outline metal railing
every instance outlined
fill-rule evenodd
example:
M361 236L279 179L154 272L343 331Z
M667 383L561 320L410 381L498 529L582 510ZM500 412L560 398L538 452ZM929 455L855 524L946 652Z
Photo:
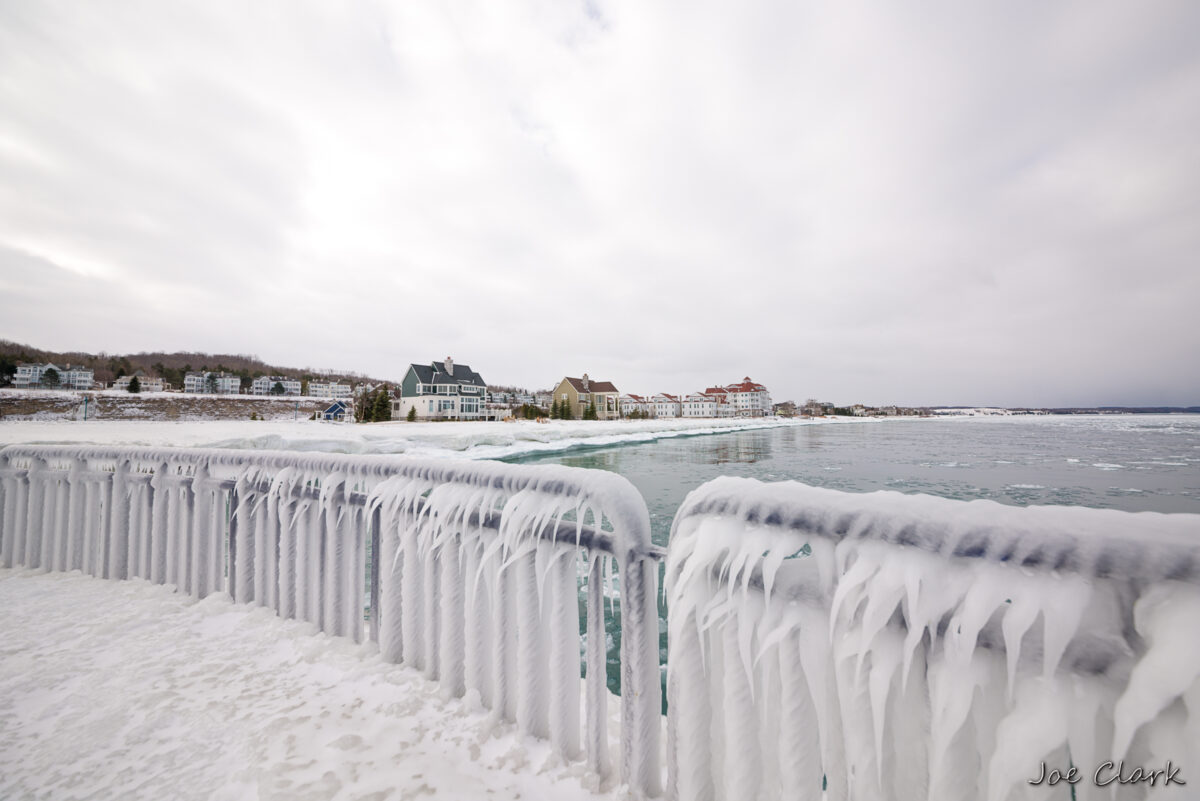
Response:
M668 673L668 798L695 801L710 799L972 799L1002 801L1076 793L1082 799L1107 797L1117 769L1104 773L1106 759L1145 769L1200 764L1200 710L1194 707L1200 680L1200 651L1192 647L1200 604L1200 515L1143 513L1060 507L1013 508L988 501L966 502L891 492L843 493L796 484L720 478L691 493L674 519L666 571L670 649ZM1041 761L1051 769L1078 768L1080 781L1055 788L1031 785Z
M477 693L483 705L528 733L549 739L564 760L582 758L605 786L618 779L639 796L661 794L657 573L661 553L650 544L648 511L636 489L617 475L555 466L516 466L485 462L419 460L399 457L158 448L16 445L0 450L0 564L61 571L76 570L107 579L143 578L200 597L225 590L238 602L270 607L283 617L310 621L327 634L376 640L385 658L418 668L456 694ZM604 576L618 573L621 622L621 742L618 766L609 752ZM583 649L579 609L581 585L586 588ZM587 676L580 682L580 650Z

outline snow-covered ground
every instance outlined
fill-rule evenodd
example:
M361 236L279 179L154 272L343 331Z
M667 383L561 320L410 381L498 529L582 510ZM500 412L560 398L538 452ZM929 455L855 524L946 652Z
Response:
M138 581L104 581L75 574L42 574L0 568L0 798L7 799L289 799L406 799L424 797L455 799L612 799L621 793L591 794L581 764L564 765L552 756L547 742L521 737L468 702L443 698L438 686L411 669L382 662L374 647L316 633L310 625L281 620L265 609L234 604L219 594L198 603L165 587Z
M43 422L29 421L0 423L0 445L19 443L83 443L317 451L339 453L453 455L469 458L500 458L520 453L560 450L586 445L602 445L653 440L658 438L791 425L830 424L832 420L806 421L764 418L756 419L692 419L627 421L476 422L352 424L310 421L234 421L186 422L152 421ZM846 418L865 422L865 418Z

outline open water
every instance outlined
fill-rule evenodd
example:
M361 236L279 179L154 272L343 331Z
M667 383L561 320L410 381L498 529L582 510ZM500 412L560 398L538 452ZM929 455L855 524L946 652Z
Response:
M561 464L614 471L628 478L643 494L650 512L655 542L666 545L672 517L688 492L716 476L731 475L770 481L792 480L850 492L892 490L969 500L983 498L1014 505L1060 504L1139 511L1200 513L1200 415L1091 415L1087 416L1030 416L838 422L679 438L511 458L512 462Z

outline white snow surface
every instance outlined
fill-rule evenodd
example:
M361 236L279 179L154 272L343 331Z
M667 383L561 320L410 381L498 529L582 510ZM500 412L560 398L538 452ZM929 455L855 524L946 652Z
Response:
M380 799L607 799L620 793L595 794L586 789L582 763L564 765L553 756L548 742L517 736L510 725L496 723L472 699L452 699L414 670L382 661L375 647L319 634L311 625L279 618L266 608L232 604L226 595L213 595L202 601L141 581L105 581L80 575L0 569L0 789L0 798L207 799Z
M337 453L434 455L493 459L525 453L565 450L576 446L594 446L654 440L659 438L794 425L831 424L835 421L804 421L775 418L750 419L689 419L630 421L472 422L351 424L313 421L86 421L23 421L0 423L0 446L18 443L79 443L314 451Z

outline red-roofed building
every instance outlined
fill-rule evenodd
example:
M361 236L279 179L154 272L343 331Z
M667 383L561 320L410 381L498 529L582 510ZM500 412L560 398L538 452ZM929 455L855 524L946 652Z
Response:
M755 417L768 415L772 413L772 404L769 393L765 386L752 381L749 377L745 377L742 381L722 387L711 387L705 390L704 394L719 397L725 397L736 416Z

